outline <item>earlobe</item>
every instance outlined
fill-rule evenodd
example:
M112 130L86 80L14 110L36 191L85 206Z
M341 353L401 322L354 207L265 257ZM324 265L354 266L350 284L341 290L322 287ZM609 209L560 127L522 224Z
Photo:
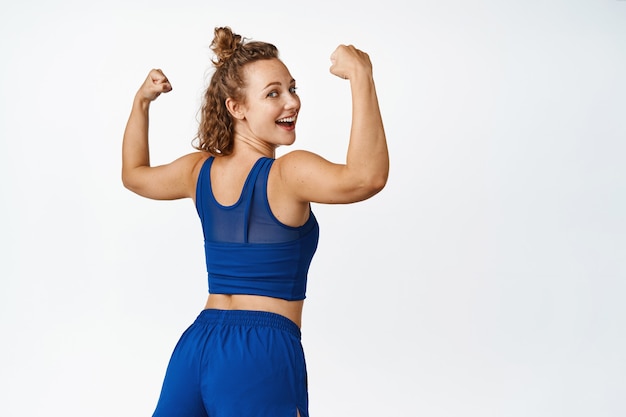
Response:
M232 117L238 119L242 120L244 117L244 115L242 111L241 106L237 101L229 97L229 98L226 99L225 104L228 111Z

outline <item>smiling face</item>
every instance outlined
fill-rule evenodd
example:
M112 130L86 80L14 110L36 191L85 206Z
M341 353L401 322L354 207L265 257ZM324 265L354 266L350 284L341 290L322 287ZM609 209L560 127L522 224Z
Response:
M250 140L260 141L273 147L292 144L295 140L295 127L298 113L301 105L300 100L295 91L295 81L284 64L278 59L269 59L252 62L244 67L243 76L245 84L245 99L240 103L230 103L229 109L235 120L235 133L245 137Z

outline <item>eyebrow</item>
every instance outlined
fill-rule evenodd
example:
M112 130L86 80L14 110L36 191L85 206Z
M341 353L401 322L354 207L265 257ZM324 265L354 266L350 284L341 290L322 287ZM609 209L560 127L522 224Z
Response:
M264 89L266 89L270 87L270 86L277 85L282 85L282 83L277 81L273 82L272 82L265 86ZM289 85L295 84L296 80L295 79L291 79Z

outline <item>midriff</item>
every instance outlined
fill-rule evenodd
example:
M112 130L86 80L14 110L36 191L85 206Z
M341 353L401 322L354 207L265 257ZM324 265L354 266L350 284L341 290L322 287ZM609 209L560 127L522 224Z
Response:
M291 320L299 327L301 327L301 322L304 300L292 301L264 296L244 295L210 294L205 305L205 309L232 310L244 310L263 311L270 312L281 315Z

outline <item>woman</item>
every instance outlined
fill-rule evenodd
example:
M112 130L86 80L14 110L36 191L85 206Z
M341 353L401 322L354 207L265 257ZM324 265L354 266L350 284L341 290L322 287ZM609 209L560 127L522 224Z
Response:
M293 144L300 106L295 81L271 44L244 40L227 27L216 28L212 46L215 70L205 95L198 135L197 151L162 166L150 166L148 144L148 118L150 102L173 88L162 70L152 70L136 95L124 135L122 178L127 188L144 197L162 200L193 198L202 222L209 279L209 295L204 309L178 342L170 361L154 416L256 416L279 417L308 416L306 369L300 338L301 317L308 269L318 242L318 226L309 203L353 203L371 197L383 188L387 179L389 162L385 136L368 55L352 46L340 46L332 53L330 73L350 81L353 113L346 164L332 163L313 153L297 150L275 159L276 147Z

